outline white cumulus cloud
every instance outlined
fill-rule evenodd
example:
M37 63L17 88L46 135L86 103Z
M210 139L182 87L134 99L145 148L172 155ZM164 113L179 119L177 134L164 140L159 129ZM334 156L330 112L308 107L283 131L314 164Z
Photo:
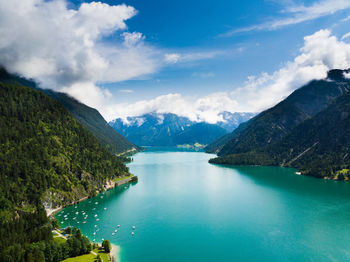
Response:
M209 95L202 97L185 97L179 94L171 94L160 96L154 99L149 100L145 100L130 104L118 104L106 108L104 115L110 120L118 117L137 116L147 113L152 112L164 113L168 112L188 117L192 120L197 121L205 121L210 123L214 123L223 120L219 113L223 111L238 112L258 112L268 108L276 104L290 94L296 89L312 80L326 78L328 70L337 68L342 69L350 68L350 44L340 41L328 30L321 30L304 38L304 44L299 53L292 61L288 61L278 70L270 74L266 73L262 73L257 76L249 76L245 84L231 92L215 92Z
M120 43L116 43L112 46L103 41L105 37L110 35L117 31L123 31L127 29L126 21L137 14L134 7L123 4L113 6L100 2L82 3L77 10L68 8L66 0L54 0L50 1L40 0L0 0L0 64L12 73L16 73L28 78L32 78L39 82L43 87L63 90L91 106L102 106L98 102L109 97L106 91L97 87L95 83L121 81L152 73L157 70L157 62L154 56L156 51L143 43L144 37L141 33L135 32L131 33L125 32L121 34Z

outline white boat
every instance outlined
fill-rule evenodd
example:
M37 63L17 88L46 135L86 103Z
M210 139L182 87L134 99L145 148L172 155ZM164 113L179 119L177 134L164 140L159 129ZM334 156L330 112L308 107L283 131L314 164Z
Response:
M132 232L132 235L134 235L134 232Z
M135 229L135 226L132 226L133 229Z
M120 226L121 225L117 225L118 229Z

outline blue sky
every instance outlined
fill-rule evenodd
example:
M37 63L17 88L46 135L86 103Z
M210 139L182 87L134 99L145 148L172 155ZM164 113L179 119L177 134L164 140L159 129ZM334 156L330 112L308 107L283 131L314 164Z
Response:
M223 52L212 58L181 64L169 65L152 74L133 80L107 85L110 90L117 95L122 102L129 102L147 98L149 99L161 94L179 93L187 95L208 94L214 91L228 91L242 85L249 75L256 75L262 72L272 72L278 69L282 64L295 57L303 43L304 36L312 34L320 29L332 27L336 23L350 14L347 9L317 19L283 27L275 30L265 30L237 33L226 37L221 35L233 30L260 24L291 16L282 12L289 6L293 6L293 1L234 1L230 0L218 1L207 0L173 1L156 0L150 1L136 0L128 1L104 1L111 5L125 3L134 7L138 10L138 14L127 22L129 32L137 31L145 35L146 42L163 49L167 49L171 52L187 53L196 52ZM341 36L347 32L348 23L343 23L338 26L334 26L334 33ZM295 1L294 5L301 5L309 6L319 1ZM133 90L133 93L118 92L118 90ZM82 1L76 1L77 6ZM111 37L110 41L116 40ZM119 37L118 32L115 38Z
M0 0L1 5L0 12L0 29L8 29L0 41L0 63L10 71L35 79L44 87L66 92L83 102L98 109L108 120L151 112L170 112L189 117L193 120L212 122L220 121L220 111L245 111L258 112L275 104L294 90L312 79L325 77L327 70L335 67L344 68L350 67L349 23L350 0L317 0L309 1L287 0L243 1L221 0L180 0L176 1L164 0L103 0L99 2L76 0ZM16 8L22 12L13 12Z

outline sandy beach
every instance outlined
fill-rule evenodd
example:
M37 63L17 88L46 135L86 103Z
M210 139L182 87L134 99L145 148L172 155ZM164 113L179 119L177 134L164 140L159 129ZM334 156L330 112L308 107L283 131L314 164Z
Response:
M112 258L112 262L120 262L120 246L112 244L111 243L112 248L110 252L111 258Z
M54 215L54 214L59 211L64 207L57 207L59 208L51 209L46 209L47 214L48 218L50 215Z

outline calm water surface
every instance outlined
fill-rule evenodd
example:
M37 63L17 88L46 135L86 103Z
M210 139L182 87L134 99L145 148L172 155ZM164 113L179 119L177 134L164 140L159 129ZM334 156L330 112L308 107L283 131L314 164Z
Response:
M68 207L56 215L63 227L70 225L79 227L90 239L100 243L103 238L121 246L120 258L122 262L145 261L275 261L350 261L350 184L338 182L321 180L295 175L295 170L275 167L228 167L212 165L207 162L213 155L197 152L148 151L134 155L134 162L129 165L131 172L139 177L139 183L121 186L74 206Z

